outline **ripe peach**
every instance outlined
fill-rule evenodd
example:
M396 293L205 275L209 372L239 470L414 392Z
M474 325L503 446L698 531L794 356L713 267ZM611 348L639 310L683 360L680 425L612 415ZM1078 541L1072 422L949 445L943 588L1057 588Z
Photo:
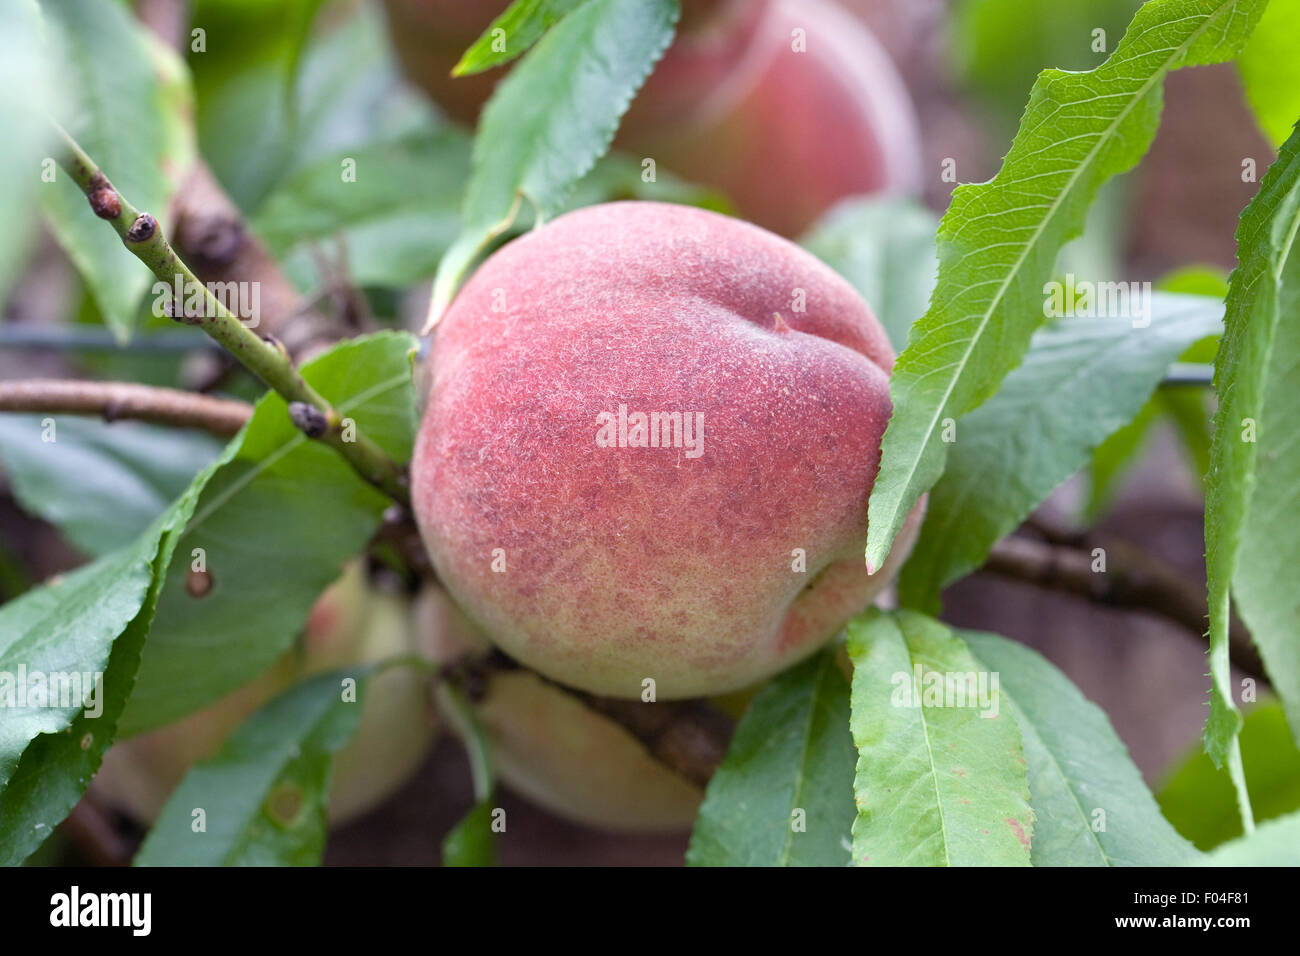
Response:
M468 281L437 329L431 356L431 386L412 465L413 503L431 560L454 599L491 640L518 661L561 683L609 697L639 698L652 685L659 699L712 696L751 685L806 657L824 644L883 587L909 541L901 541L888 567L870 576L863 562L867 504L891 407L887 380L894 358L883 328L855 291L829 268L793 244L741 221L690 207L632 202L593 206L561 217L500 249Z
M192 765L211 757L234 730L263 705L301 679L326 671L413 653L420 650L411 617L410 600L370 588L359 565L352 568L323 594L312 610L300 641L259 677L204 708L172 724L114 745L94 781L94 789L142 823L152 823L175 787ZM329 805L330 822L339 824L360 815L390 796L414 773L433 743L437 726L426 691L427 679L408 668L392 667L370 679L356 735L335 758Z
M725 192L742 217L785 236L798 235L836 202L851 195L918 190L921 175L918 125L905 86L883 48L863 24L829 0L766 0L746 5L746 14L733 22L732 44L716 38L717 57L729 65L725 73L709 77L704 66L710 54L702 40L674 45L644 87L624 121L618 145L650 158L678 175ZM734 39L746 41L738 52Z
M885 52L865 26L830 0L684 0L677 38L645 84L622 123L616 146L655 159L659 166L729 195L741 216L784 235L796 235L838 200L855 194L916 189L921 178L917 124L906 89ZM456 119L472 123L502 71L452 79L450 72L462 53L508 4L470 0L388 0L392 39L407 76Z
M576 696L530 672L519 670L487 672L482 694L475 704L476 717L489 739L495 771L505 783L534 802L567 819L597 827L626 831L649 832L689 829L703 796L702 790L655 759L635 736L616 722L594 711ZM430 585L417 599L416 620L437 661L474 664L485 659L491 645L475 630L441 589ZM467 732L455 710L446 710L447 721L459 735Z

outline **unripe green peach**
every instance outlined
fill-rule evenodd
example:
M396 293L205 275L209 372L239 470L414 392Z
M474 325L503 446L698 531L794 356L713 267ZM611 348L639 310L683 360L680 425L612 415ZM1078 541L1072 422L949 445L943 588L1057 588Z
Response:
M297 682L326 671L423 652L411 618L411 602L407 597L371 588L360 565L354 565L320 597L312 609L299 642L257 678L210 705L164 727L118 743L110 749L94 782L94 790L143 824L153 823L169 796L192 765L213 756L227 737L258 709ZM366 689L360 725L351 741L336 755L329 804L330 823L339 824L362 814L390 796L416 771L431 747L437 731L436 714L427 694L427 677L408 667L394 666L372 677Z
M526 670L482 670L482 692L474 704L476 718L489 739L495 771L508 786L559 816L579 823L608 829L645 832L689 829L703 795L701 789L654 758L637 738L619 724L593 710L578 697ZM440 588L430 585L417 599L417 623L439 662L474 668L483 662L491 647ZM447 721L462 736L467 730L454 709L446 710Z

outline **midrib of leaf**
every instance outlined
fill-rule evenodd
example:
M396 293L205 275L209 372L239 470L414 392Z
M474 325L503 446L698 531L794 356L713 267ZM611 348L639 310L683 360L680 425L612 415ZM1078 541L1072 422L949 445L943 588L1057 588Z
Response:
M938 811L944 858L944 866L951 866L951 861L944 809L942 796L938 787L938 774L933 755L933 749L931 743L931 734L926 713L926 709L924 705L918 708L923 730L923 734L926 744L927 758L930 768L930 777L935 797L936 807ZM915 666L916 662L904 636L904 643L908 650L909 662ZM914 693L920 693L920 688L915 685L915 677L913 674L913 687Z
M1276 267L1271 267L1271 276L1276 284L1281 284L1286 265L1289 264L1290 257L1297 235L1300 231L1300 211L1293 218L1290 229L1281 250L1281 254L1278 258Z
M184 533L190 534L263 473L308 440L302 433L296 433L293 437L278 448L273 453L262 458L225 489L214 496L207 506L196 512ZM401 386L410 378L404 373L377 384L348 400L335 405L338 411L347 412L378 396Z
M829 654L824 654L813 684L813 690L808 702L807 720L798 762L799 771L786 818L788 822L795 809L799 807L805 779L808 755L811 745L813 727L816 721L817 706L821 694L823 677L827 665L835 666L833 658ZM787 866L789 860L793 842L793 828L787 825L784 844L778 857L777 866Z
M935 403L935 411L923 434L921 449L928 445L960 377L967 365L975 347L1029 255L1035 248L1067 196L1071 193L1083 171L1090 168L1103 144L1107 143L1114 131L1156 84L1161 83L1171 67L1227 8L1234 6L1237 0L1224 0L1181 45L1171 48L1174 54L1164 59L1162 68L1154 72L1143 85L1139 93L1131 97L1123 110L1096 139L1096 143L1070 176L1065 186L1048 206L1048 210L1028 240L1023 243L1021 253L999 287L973 334L966 339L966 346L958 362L934 371L946 371L955 368L958 373L950 377L941 402ZM884 555L892 541L879 545L874 552L869 548L868 565L873 568L884 562ZM919 453L914 454L902 485L904 489L910 486L923 456ZM899 513L911 505L903 496L895 505L887 523L892 527ZM1055 110L1033 128L1040 128L1059 112L1063 104L1058 104ZM1050 171L1020 179L1016 183L1027 183L1040 176L1050 176L1054 173ZM1165 21L1151 29L1161 28L1184 19ZM1005 215L1016 210L1002 210L988 215ZM1086 138L1088 133L1056 142L1068 142L1076 138ZM1072 101L1067 105L1078 106L1091 101ZM965 287L962 293L978 288L980 284ZM1013 241L984 247L995 248L999 245L1014 245ZM1132 39L1136 43L1144 34L1139 34ZM1032 204L1018 209L1035 209Z

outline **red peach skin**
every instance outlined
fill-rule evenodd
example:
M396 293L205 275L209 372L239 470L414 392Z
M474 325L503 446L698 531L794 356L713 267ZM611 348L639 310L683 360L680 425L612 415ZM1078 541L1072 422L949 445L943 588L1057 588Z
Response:
M766 0L751 5L749 21L732 24L732 33L746 41L738 56L735 43L718 53L730 63L726 74L704 83L708 49L702 38L672 47L634 102L621 127L618 147L655 160L664 168L693 181L722 190L742 217L787 237L799 235L836 202L854 195L918 191L921 179L921 157L917 121L907 90L884 49L865 26L830 0ZM797 36L805 49L795 50Z
M862 194L917 191L921 177L918 125L907 90L889 58L868 28L830 0L684 0L676 39L639 92L621 125L615 147L654 159L659 167L724 192L742 217L785 236L797 236L840 199ZM454 79L449 73L463 52L508 4L503 0L387 0L391 35L407 76L454 118L472 123L503 70ZM805 48L795 50L797 35Z
M433 343L431 389L412 464L413 499L422 534L441 579L468 616L505 652L556 681L606 696L637 698L650 678L660 699L709 696L751 685L809 655L825 643L884 586L896 562L869 577L863 562L867 504L891 407L887 379L894 357L880 323L853 289L820 261L785 240L738 220L688 207L630 201L579 209L508 245L484 262L444 316ZM702 454L683 447L600 447L597 418L622 406L632 411L703 415Z

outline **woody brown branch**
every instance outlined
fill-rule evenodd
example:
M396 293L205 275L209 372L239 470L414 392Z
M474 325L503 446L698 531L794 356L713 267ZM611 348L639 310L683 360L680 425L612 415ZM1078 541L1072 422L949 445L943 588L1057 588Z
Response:
M1052 590L1075 595L1101 605L1151 612L1181 625L1204 640L1208 630L1208 611L1205 588L1163 561L1122 541L1087 536L1076 545L1038 541L1023 537L1009 537L995 544L984 570ZM1229 637L1231 663L1253 677L1265 677L1263 665L1244 625L1233 617ZM1094 571L1090 545L1105 550L1105 572Z
M242 215L205 162L197 160L189 170L177 192L171 208L175 246L203 282L257 282L263 319L260 330L281 340L291 357L300 360L345 336L347 332L317 308L320 296L304 298L257 236L248 227Z
M0 383L0 411L58 413L100 416L108 421L130 419L172 426L202 429L216 436L226 438L236 434L252 414L252 406L243 402L223 399L172 389L127 383L47 379L32 379Z

